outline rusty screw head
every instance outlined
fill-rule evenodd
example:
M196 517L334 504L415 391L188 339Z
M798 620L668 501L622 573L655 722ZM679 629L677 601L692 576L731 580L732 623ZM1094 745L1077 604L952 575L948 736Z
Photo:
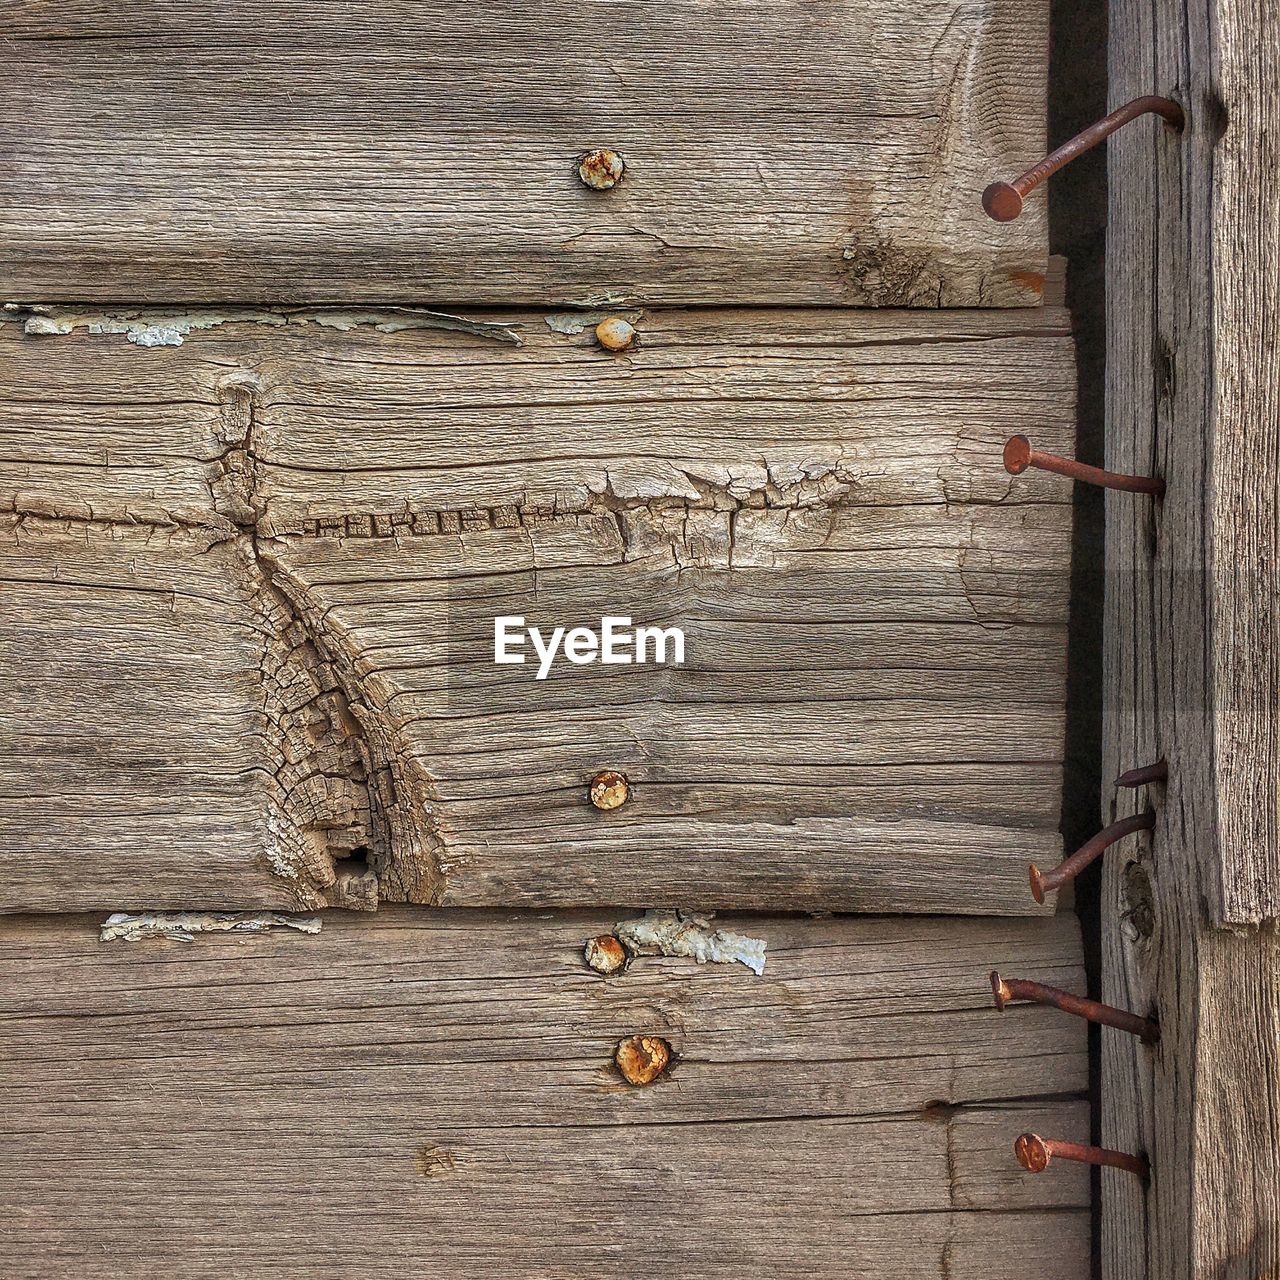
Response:
M606 975L617 973L626 966L627 953L621 942L613 934L604 934L588 940L584 948L584 957L588 965L594 970Z
M612 316L601 321L595 328L595 337L600 346L607 350L616 352L628 348L634 340L636 331L630 323L620 317Z
M584 185L593 190L608 190L617 184L622 178L625 168L625 162L617 152L607 148L600 148L588 152L579 157L578 172L580 179Z
M668 1067L672 1054L670 1045L664 1038L653 1036L633 1036L619 1042L615 1051L614 1060L621 1074L628 1083L638 1086L645 1086L654 1082Z
M620 807L629 798L629 785L625 775L615 770L606 770L597 774L590 783L589 796L592 804L599 810L606 811Z

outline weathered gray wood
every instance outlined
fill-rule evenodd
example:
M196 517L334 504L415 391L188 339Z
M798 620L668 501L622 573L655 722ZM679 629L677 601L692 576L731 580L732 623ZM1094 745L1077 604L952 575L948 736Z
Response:
M1187 107L1190 124L1181 139L1146 121L1112 140L1109 227L1109 466L1165 473L1169 495L1158 508L1115 494L1108 501L1107 764L1117 771L1167 755L1170 785L1118 798L1104 816L1151 802L1159 820L1150 840L1134 841L1108 855L1105 886L1105 987L1113 1002L1159 1012L1164 1040L1154 1057L1121 1036L1104 1035L1103 1130L1111 1145L1149 1151L1154 1173L1149 1193L1125 1175L1103 1174L1103 1239L1108 1275L1120 1280L1210 1276L1243 1280L1280 1273L1280 944L1277 940L1278 655L1276 341L1276 90L1280 87L1275 6L1216 0L1184 5L1112 5L1111 94L1116 104L1143 92L1175 93Z
M379 898L472 905L589 903L1032 913L1025 864L1057 861L1070 522L1068 483L1042 474L1011 481L998 461L1009 426L1030 417L1043 447L1071 451L1074 374L1062 311L1033 313L661 312L637 318L637 347L614 358L566 321L528 312L480 318L490 329L411 328L391 335L337 313L200 327L178 348L131 345L100 315L18 315L0 331L8 376L0 502L12 514L3 556L11 679L0 903L10 909L371 905ZM541 627L597 621L605 612L687 629L685 667L554 667L550 679L493 663L493 617L520 614ZM601 768L624 769L635 791L624 809L601 814L586 801L588 780ZM139 319L133 338L172 337L193 318ZM386 323L439 326L430 316L395 314Z
M788 0L719 9L693 0L619 7L604 0L553 0L549 4L309 3L303 22L271 0L126 5L62 0L5 5L0 38L22 72L0 95L0 281L7 299L536 303L601 299L949 307L1035 304L1042 288L1046 249L1042 202L1014 226L994 230L978 206L982 188L1043 154L1049 5L1042 0L948 0L924 6L853 0L816 7ZM589 191L577 179L578 156L597 146L617 149L628 167L612 191Z
M905 1280L1083 1276L1088 1268L1088 1177L1071 1165L1031 1178L1016 1167L1010 1145L1021 1129L1082 1133L1087 1065L1082 1024L1043 1007L990 1008L985 971L993 964L1078 990L1083 980L1076 923L745 917L723 922L768 943L763 977L741 966L641 957L621 976L605 980L582 964L582 940L614 926L617 916L387 910L374 917L327 917L320 934L199 935L191 942L99 943L92 919L11 919L0 924L0 1085L5 1093L5 1160L0 1163L0 1269L10 1277L117 1276L122 1256L136 1269L208 1276L572 1275L678 1271L699 1276L854 1274ZM670 1072L647 1089L625 1085L610 1063L616 1041L635 1033L667 1036L679 1057Z

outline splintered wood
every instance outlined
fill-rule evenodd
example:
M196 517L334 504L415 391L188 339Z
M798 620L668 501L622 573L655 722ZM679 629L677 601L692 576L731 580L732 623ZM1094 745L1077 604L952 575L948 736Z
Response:
M1025 866L1058 860L1070 523L1069 484L1052 475L1007 476L999 452L1012 423L1034 420L1038 445L1072 451L1074 364L1063 311L1005 313L663 312L634 317L640 337L623 356L599 350L587 325L528 311L452 325L406 313L231 323L171 315L121 323L66 313L13 319L0 332L8 372L0 503L6 514L0 637L10 669L0 762L0 902L6 910L374 906L381 899L457 905L693 904L786 909L1032 914ZM494 665L494 618L572 627L611 614L685 631L685 664L524 666ZM626 775L626 803L604 812L588 800L588 783L603 769Z
M725 918L730 927L766 937L769 957L762 978L740 965L699 967L688 959L640 958L620 977L604 979L582 963L582 941L616 925L618 915L521 915L388 907L374 916L326 915L321 933L201 934L192 942L99 943L91 920L12 918L0 927L0 1081L7 1124L0 1178L0 1271L11 1280L53 1276L114 1279L121 1269L201 1277L430 1276L530 1276L677 1274L705 1277L851 1275L890 1280L1077 1280L1088 1272L1088 1173L1077 1165L1029 1178L1013 1163L1009 1144L1020 1129L1087 1133L1087 1052L1083 1024L1037 1006L996 1013L983 996L990 963L1083 991L1079 938L1072 917L1041 921ZM627 1086L611 1063L615 1044L633 1033L661 1036L673 1045L674 1064L650 1087Z
M1047 252L1043 203L1033 203L1018 224L994 229L978 204L987 182L1019 172L1043 152L1049 5L1018 0L802 3L792 0L732 7L695 0L548 0L541 4L312 0L304 19L275 0L207 0L133 6L100 0L10 1L0 13L0 40L22 77L0 101L0 272L6 299L36 300L541 304L621 301L947 307L1034 305L1040 301ZM583 185L579 158L601 148L618 156L599 172L622 175L608 190Z

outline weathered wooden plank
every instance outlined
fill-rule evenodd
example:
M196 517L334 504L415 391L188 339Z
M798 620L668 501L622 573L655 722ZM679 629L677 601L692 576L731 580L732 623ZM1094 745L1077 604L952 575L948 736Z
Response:
M582 964L582 941L615 925L616 917L389 910L374 917L327 917L319 934L198 935L194 942L99 943L90 919L18 919L0 925L0 1082L6 1094L6 1159L0 1167L0 1266L10 1276L106 1276L123 1255L149 1271L180 1255L185 1275L297 1276L358 1270L361 1275L635 1274L638 1266L706 1275L807 1275L836 1268L888 1277L1078 1277L1088 1266L1088 1178L1076 1167L1031 1179L1015 1167L1010 1143L1022 1128L1078 1132L1085 1127L1086 1043L1080 1023L1039 1007L991 1010L984 971L995 963L1079 990L1083 979L1076 923L742 917L721 923L767 941L765 970L645 956L609 980ZM610 1063L618 1039L641 1032L669 1039L676 1064L650 1087L627 1086Z
M0 859L9 882L4 905L50 909L118 899L121 905L181 904L188 895L209 906L293 905L288 886L262 867L270 843L264 789L273 776L262 735L262 621L247 605L236 578L243 571L244 546L198 529L24 520L0 516L0 669L5 674L0 691Z
M0 495L12 525L4 556L11 635L36 670L10 689L23 731L11 741L6 909L371 905L379 898L472 905L597 903L1010 913L1037 911L1025 887L1026 862L1057 860L1070 522L1066 483L1043 475L1013 485L998 460L1009 421L1031 415L1043 446L1070 451L1074 374L1062 311L1035 313L659 312L636 319L641 339L623 358L608 356L566 320L528 312L484 317L468 332L415 313L354 318L350 313L229 320L205 314L180 348L131 346L103 315L42 314L0 329L10 371ZM494 665L494 618L521 615L544 630L598 621L606 613L685 630L685 665L520 667ZM625 769L634 792L624 809L601 814L587 802L587 782L602 768ZM206 854L197 847L205 796L230 788L249 811L226 840L227 806L210 811ZM173 338L189 319L139 318L134 339ZM208 677L187 697L175 670L225 672L225 707ZM110 671L113 711L100 726L90 696ZM523 335L520 347L490 340L494 329ZM378 333L379 322L430 326ZM35 731L65 721L74 735Z
M0 33L24 72L0 99L0 273L6 297L28 300L546 303L618 298L637 301L950 307L1035 304L1043 284L1046 249L1042 206L997 236L979 208L979 194L993 176L1015 173L1043 151L1049 6L1041 0L955 0L908 6L853 0L820 7L778 0L724 10L694 0L618 7L603 0L555 0L535 10L513 3L476 10L450 3L312 3L301 25L268 0L150 5L136 12L108 3L7 4ZM611 191L589 191L576 176L579 156L601 146L622 154L626 174Z
M1108 1274L1116 1278L1255 1277L1280 1272L1280 1128L1274 1102L1280 1083L1280 948L1277 944L1277 744L1280 737L1276 636L1280 589L1277 566L1276 278L1275 90L1280 81L1274 8L1230 0L1196 4L1112 5L1111 94L1115 103L1145 92L1176 93L1189 112L1183 136L1136 125L1112 141L1109 240L1108 466L1164 473L1169 494L1158 509L1113 494L1108 504L1108 545L1115 564L1107 595L1107 764L1118 770L1167 756L1170 783L1111 804L1109 813L1150 803L1158 816L1152 836L1109 856L1104 892L1106 989L1114 1002L1160 1012L1163 1044L1154 1057L1119 1036L1104 1036L1103 1128L1111 1145L1150 1152L1151 1188L1104 1172L1103 1239Z

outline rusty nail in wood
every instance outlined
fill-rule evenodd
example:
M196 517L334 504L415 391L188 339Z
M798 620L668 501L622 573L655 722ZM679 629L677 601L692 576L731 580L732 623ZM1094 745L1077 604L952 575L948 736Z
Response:
M1023 979L1005 979L996 971L992 971L990 977L996 1008L1002 1011L1009 1000L1028 1001L1048 1005L1098 1024L1110 1026L1138 1036L1146 1045L1159 1042L1159 1027L1153 1020L1089 999L1077 996L1058 988Z
M661 1037L636 1035L623 1040L616 1047L614 1060L622 1076L632 1085L643 1086L651 1084L665 1071L671 1060L671 1045Z
M1090 1164L1112 1167L1131 1172L1145 1181L1149 1174L1149 1164L1146 1156L1130 1154L1110 1149L1091 1146L1055 1139L1046 1139L1032 1133L1023 1133L1016 1140L1014 1146L1015 1155L1020 1165L1029 1172L1044 1172L1053 1157Z
M1074 878L1114 843L1133 832L1153 829L1156 817L1152 810L1115 821L1098 833L1056 867L1044 873L1033 863L1029 869L1031 890L1036 902L1043 904L1046 893Z
M994 182L985 189L982 196L982 207L993 220L1005 222L1014 220L1021 214L1025 197L1044 180L1080 155L1089 150L1127 123L1146 114L1158 114L1173 128L1181 131L1186 121L1181 106L1170 99L1158 96L1144 96L1127 103L1067 141L1030 169L1009 182Z
M1163 757L1155 763L1126 771L1115 780L1115 787L1135 788L1156 782L1165 783L1168 778L1168 767L1167 762Z
M602 348L614 352L624 350L632 344L636 331L630 323L621 317L611 316L601 321L596 327L594 332L596 340Z
M591 781L589 788L589 796L592 804L598 809L604 811L615 809L622 805L629 797L629 782L622 773L615 770L606 770L597 774Z
M588 940L584 947L584 957L587 963L593 970L607 975L616 973L625 967L627 960L627 953L622 943L613 934L604 934Z
M625 162L617 152L607 148L599 148L587 152L579 157L578 166L578 175L583 184L592 190L608 190L617 184L622 178L625 168Z
M1110 489L1164 496L1165 484L1163 479L1112 472L1071 459L1033 449L1028 439L1020 434L1008 439L1003 452L1004 467L1012 475L1020 475L1029 468L1037 468Z

